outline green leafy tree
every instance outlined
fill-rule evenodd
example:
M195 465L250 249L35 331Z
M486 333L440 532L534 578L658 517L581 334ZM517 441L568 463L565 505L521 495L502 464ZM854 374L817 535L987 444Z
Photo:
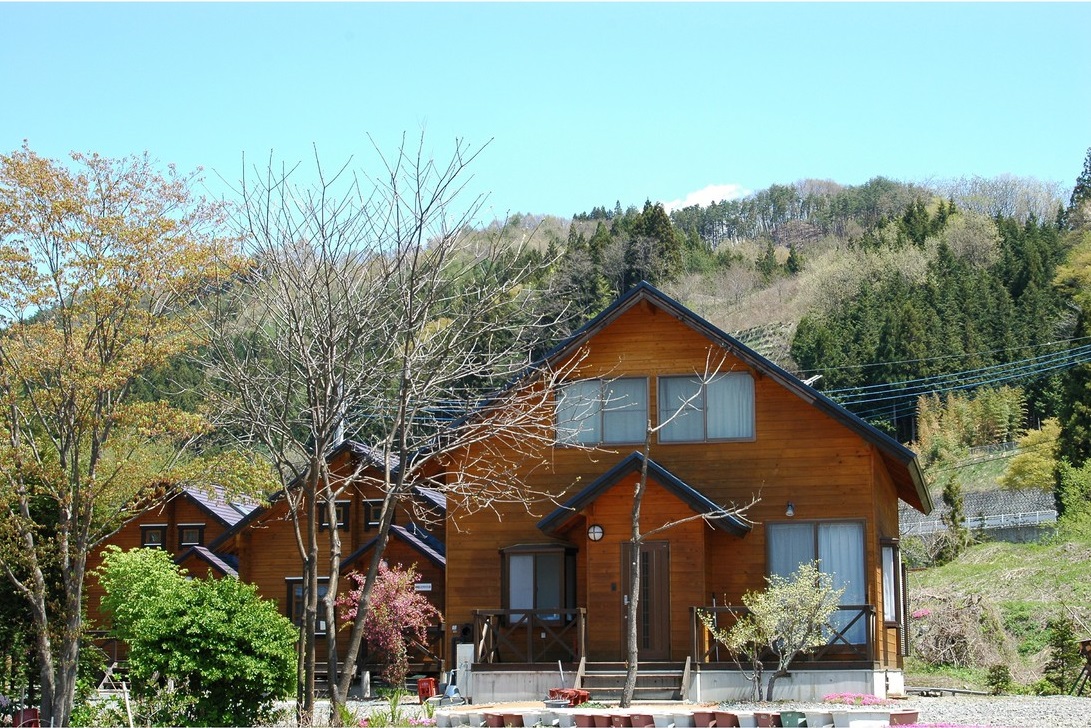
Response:
M1056 417L1044 421L1040 429L1029 431L1018 440L1019 453L1011 459L1005 472L998 481L1003 487L1011 489L1052 489L1055 481L1056 461L1060 431L1060 426Z
M747 592L741 600L748 611L729 629L719 628L712 613L699 611L700 618L713 637L735 655L746 655L752 669L747 678L753 683L755 700L772 700L776 679L789 675L789 667L796 658L826 644L830 619L839 604L844 588L834 589L831 575L820 572L817 563L803 563L788 579L775 574L767 577L768 588L759 592ZM766 654L774 655L775 667L771 673L763 697L761 685L765 669L762 657Z
M42 723L67 726L74 703L82 626L81 612L87 553L121 523L148 489L186 477L176 467L208 425L201 417L160 402L139 401L132 392L136 380L196 346L192 303L197 296L221 286L230 270L231 248L218 234L222 211L192 194L193 176L157 172L147 158L106 159L95 155L73 154L69 164L43 158L25 147L0 158L0 568L30 608L40 671ZM59 575L54 592L50 573Z
M147 700L171 683L192 699L185 716L173 715L174 720L184 717L188 725L255 725L269 714L273 702L286 696L295 688L295 627L279 613L275 602L260 599L254 587L233 578L213 579L191 579L173 563L168 553L157 549L138 549L126 552L112 546L105 552L100 578L106 593L101 604L113 619L113 633L129 645L129 668L134 691Z

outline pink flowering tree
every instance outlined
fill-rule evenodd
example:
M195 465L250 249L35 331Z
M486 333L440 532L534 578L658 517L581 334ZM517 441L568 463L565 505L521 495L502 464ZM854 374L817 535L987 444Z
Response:
M376 580L369 596L369 604L365 619L365 638L369 649L381 655L384 660L383 679L395 687L403 685L409 669L408 646L411 639L424 644L428 627L437 622L441 615L423 594L416 591L415 584L421 579L414 566L404 569L399 565L391 569L385 561L380 563ZM356 617L366 578L357 571L348 575L356 588L337 599L341 618L348 627Z

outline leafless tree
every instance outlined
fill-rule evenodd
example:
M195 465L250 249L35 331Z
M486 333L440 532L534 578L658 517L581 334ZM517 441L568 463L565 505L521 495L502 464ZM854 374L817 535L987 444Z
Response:
M656 424L649 420L645 429L645 436L640 474L634 487L630 524L630 556L628 567L629 600L627 606L626 659L626 677L619 706L627 708L631 705L637 681L639 665L639 639L638 634L639 600L641 585L640 554L642 544L649 538L686 523L698 520L709 522L730 517L745 519L745 514L759 499L754 495L749 503L724 505L715 510L695 514L687 518L671 520L642 531L642 505L647 485L649 460L652 440L664 428L693 409L694 402L701 394L702 389L719 374L725 359L722 353L717 355L710 346L703 372L695 372L694 377L699 384L698 391L674 404L678 407L672 414ZM665 408L669 403L661 403Z
M529 248L529 237L514 243L484 234L466 235L482 200L455 208L468 166L479 152L458 141L448 162L439 164L425 155L423 136L417 145L402 145L392 157L380 155L376 177L353 176L345 167L329 178L317 164L318 184L309 188L295 185L296 168L274 172L271 164L258 181L243 180L240 231L253 259L253 274L220 301L210 341L221 423L238 438L267 452L277 469L293 520L305 578L300 697L303 721L314 716L315 626L321 601L327 625L327 656L334 721L355 675L369 599L398 503L409 499L415 486L431 487L453 496L448 502L469 510L548 497L528 491L524 475L545 463L552 436L552 384L580 362L577 356L558 371L531 364L550 331L535 316L534 277L546 262ZM343 664L339 667L335 607L341 558L337 528L329 528L328 585L324 600L319 598L318 508L336 524L335 500L342 490L367 480L385 492L377 538ZM354 437L371 447L373 467L331 476L326 456L342 437ZM464 467L453 473L445 465L457 454Z

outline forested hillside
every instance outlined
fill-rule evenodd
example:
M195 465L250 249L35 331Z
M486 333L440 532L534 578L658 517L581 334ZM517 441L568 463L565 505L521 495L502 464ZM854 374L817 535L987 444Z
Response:
M814 181L770 187L743 199L667 212L649 201L641 209L599 206L575 215L562 242L554 231L550 249L560 254L549 280L559 297L586 318L639 279L649 280L790 370L796 371L870 421L888 427L903 440L914 440L917 399L925 394L1010 384L1025 387L1027 422L1057 415L1061 402L1059 373L1085 355L1074 341L1077 319L1070 295L1053 281L1078 237L1063 222L1069 203L1052 186L1027 179L967 180L926 186L877 178L855 188Z

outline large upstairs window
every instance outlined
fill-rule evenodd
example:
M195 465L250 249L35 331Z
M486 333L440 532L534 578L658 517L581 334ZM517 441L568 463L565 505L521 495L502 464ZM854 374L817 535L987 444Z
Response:
M564 444L606 444L639 443L644 441L648 417L648 384L646 378L621 378L612 380L592 379L573 382L564 385L559 389L556 399L556 422L557 442Z
M750 373L734 372L714 375L706 381L694 376L664 377L659 378L659 422L662 427L659 433L659 442L700 442L712 440L745 440L754 438L754 383Z

